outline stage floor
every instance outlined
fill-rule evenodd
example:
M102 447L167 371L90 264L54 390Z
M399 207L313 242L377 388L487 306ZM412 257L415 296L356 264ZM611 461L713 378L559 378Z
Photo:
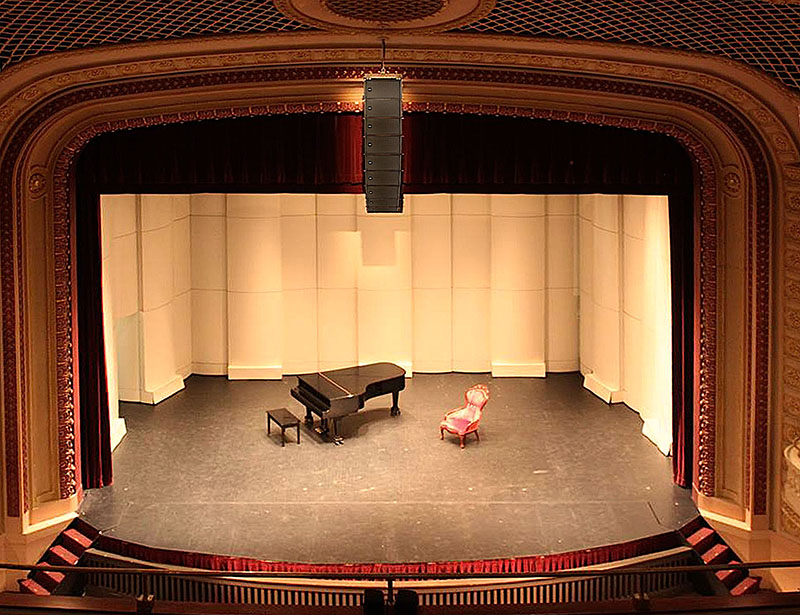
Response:
M88 491L80 511L83 518L108 535L157 547L298 562L394 562L478 559L555 553L626 541L675 529L698 514L689 492L671 483L671 463L642 434L639 416L622 404L608 405L582 388L579 374L550 374L546 379L492 378L487 374L416 374L400 395L401 416L390 417L391 395L368 401L365 409L341 420L342 446L333 446L301 426L301 445L296 445L294 429L287 431L286 447L280 447L280 430L265 434L265 409L285 406L302 418L303 408L288 393L297 380L289 376L282 381L229 381L222 377L190 376L185 390L156 406L124 403L119 408L129 431L114 453L114 485ZM470 436L463 451L456 436L439 437L438 424L445 411L462 404L464 390L475 383L487 383L491 393L480 429L480 443Z

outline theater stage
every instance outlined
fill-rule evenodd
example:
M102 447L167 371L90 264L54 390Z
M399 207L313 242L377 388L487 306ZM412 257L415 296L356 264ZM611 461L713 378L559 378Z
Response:
M555 553L626 541L678 528L697 514L689 491L671 483L671 463L642 434L639 416L622 404L608 405L582 388L579 374L550 374L546 379L492 378L487 374L415 374L400 396L401 416L390 417L391 395L369 400L364 410L341 420L342 446L333 446L301 426L301 444L297 446L292 428L282 449L274 427L270 438L265 431L265 409L285 406L301 417L304 409L288 393L297 381L229 381L222 377L191 376L184 390L156 406L127 403L119 405L129 432L114 453L114 485L87 492L79 514L110 536L158 547L301 562L392 562L478 559ZM480 443L470 436L463 451L454 435L439 439L438 423L445 411L462 404L464 390L476 382L488 384L491 394L480 429Z

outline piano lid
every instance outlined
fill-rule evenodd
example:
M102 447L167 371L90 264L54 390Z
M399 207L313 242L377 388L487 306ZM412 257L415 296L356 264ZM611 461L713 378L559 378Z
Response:
M355 396L363 393L369 385L376 383L390 380L405 376L405 370L399 366L392 363L384 362L357 366L323 372L322 375L348 391Z
M405 376L405 370L399 366L388 362L383 362L334 370L319 373L298 375L298 379L307 385L313 388L329 399L362 394L368 386L378 382L386 381Z
M347 389L323 375L323 373L313 373L309 374L302 374L297 376L300 385L309 388L326 399L329 400L353 396L353 394Z

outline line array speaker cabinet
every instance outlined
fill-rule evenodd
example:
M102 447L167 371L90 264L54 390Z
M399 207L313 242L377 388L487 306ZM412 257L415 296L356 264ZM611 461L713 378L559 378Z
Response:
M364 86L364 121L363 126L364 190L366 198L366 209L368 213L401 213L403 209L402 184L402 85L399 76L367 76Z

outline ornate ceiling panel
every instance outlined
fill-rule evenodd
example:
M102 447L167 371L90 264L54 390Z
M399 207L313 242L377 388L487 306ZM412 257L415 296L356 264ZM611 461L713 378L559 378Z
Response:
M592 40L672 48L722 56L754 66L779 79L791 87L800 89L800 5L774 4L763 0L498 0L495 7L485 18L460 28L462 32Z
M784 0L497 0L494 8L452 31L481 35L560 38L604 41L701 52L741 61L774 76L792 88L800 89L800 5ZM110 44L230 34L291 32L319 28L319 22L304 23L278 9L271 0L47 0L0 0L0 68L46 53ZM330 10L361 19L378 34L382 23L363 14L364 0L322 0L322 4ZM410 4L423 17L465 0L409 0Z
M30 57L47 53L107 44L176 39L202 35L214 35L309 30L309 26L296 22L278 11L271 0L0 0L0 68Z

